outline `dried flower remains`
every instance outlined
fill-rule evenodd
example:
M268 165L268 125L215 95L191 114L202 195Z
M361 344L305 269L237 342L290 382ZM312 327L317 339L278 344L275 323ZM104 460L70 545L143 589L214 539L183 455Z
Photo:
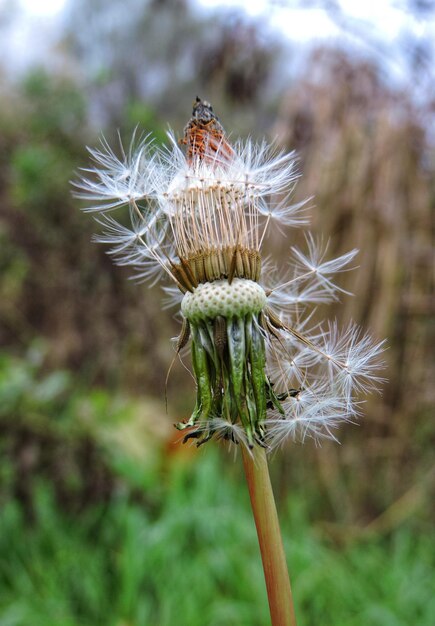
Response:
M336 300L340 289L333 281L333 275L348 269L357 252L353 250L333 260L325 260L325 252L310 234L306 236L307 251L291 248L290 275L280 283L273 283L273 266L262 263L261 247L273 221L282 227L297 227L306 223L304 204L291 204L289 198L297 179L294 153L285 153L266 143L238 142L231 145L210 104L197 98L180 147L171 133L169 147L157 148L149 137L132 141L129 151L117 156L103 139L100 149L90 149L94 164L76 184L79 197L92 203L85 211L96 212L104 230L97 240L111 245L110 252L119 264L131 266L138 278L154 283L168 276L179 295L183 324L177 344L177 353L190 342L193 372L196 382L196 405L190 418L176 426L186 432L184 440L195 438L200 445L214 436L250 447L257 445L272 449L288 438L333 437L333 429L342 421L352 420L358 415L360 403L354 396L375 389L382 380L379 375L382 346L352 324L341 334L335 324L310 327L310 315L300 316L309 306ZM127 228L113 216L128 207L131 223Z

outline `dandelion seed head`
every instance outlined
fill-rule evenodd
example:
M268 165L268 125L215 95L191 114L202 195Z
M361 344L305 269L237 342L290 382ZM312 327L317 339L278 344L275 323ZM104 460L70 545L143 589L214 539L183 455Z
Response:
M153 284L161 283L166 295L165 306L180 305L183 328L175 348L179 351L190 341L193 374L197 388L197 402L191 417L177 425L187 441L193 439L200 445L213 437L251 448L257 444L273 450L287 440L336 438L336 428L343 422L354 421L361 411L361 396L381 386L383 342L377 342L350 323L342 332L335 323L312 325L313 306L335 302L346 293L335 276L354 268L355 249L330 260L327 244L307 233L303 250L291 245L285 275L278 271L272 259L262 260L263 243L273 226L280 232L307 224L307 202L292 203L291 196L299 176L296 153L281 151L276 144L256 143L250 139L231 142L208 102L197 99L180 143L172 132L168 132L168 146L158 147L149 136L135 134L127 150L120 141L116 152L102 139L98 148L90 149L92 164L74 184L77 196L88 204L84 211L92 212L103 231L95 239L109 246L109 252L117 263L132 268L135 279ZM118 214L129 213L129 223Z

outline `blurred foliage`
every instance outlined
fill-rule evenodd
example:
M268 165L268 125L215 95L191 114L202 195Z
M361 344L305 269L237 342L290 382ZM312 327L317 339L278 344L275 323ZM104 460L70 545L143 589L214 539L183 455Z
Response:
M115 475L128 477L131 487L141 491L147 487L146 477L150 466L156 466L169 433L170 425L162 404L156 401L134 401L119 393L111 393L102 389L90 389L76 380L66 371L44 371L45 346L39 342L30 347L25 360L4 355L0 356L0 426L2 434L0 441L0 498L4 502L15 498L20 501L27 518L32 520L34 516L34 492L41 479L49 482L57 499L63 510L76 511L100 501L105 502L116 488Z
M85 163L85 144L97 141L84 118L84 106L81 93L71 80L50 77L41 70L27 77L22 86L3 103L6 133L0 138L0 196L2 200L0 219L0 266L2 273L0 288L0 343L13 349L23 349L36 337L43 335L50 343L46 366L77 367L92 381L110 383L130 382L132 388L159 388L163 394L162 371L163 377L171 357L171 348L166 339L176 333L172 319L160 316L161 291L134 286L126 280L126 273L113 267L101 248L91 244L94 224L80 214L69 183L80 165ZM148 107L132 104L131 113L135 125L141 118L151 122L153 115ZM143 359L143 354L149 353L154 350L153 362ZM165 337L164 344L155 343L154 337Z
M33 139L51 139L51 143L59 144L64 139L71 143L71 139L81 125L86 124L87 114L87 105L82 92L78 89L76 84L67 78L60 77L54 82L47 72L42 69L36 69L25 77L22 86L22 95L27 112L24 119L27 130L32 133ZM72 145L68 145L66 149L67 154L71 154Z
M65 514L55 506L49 489L41 484L36 491L36 525L28 527L17 502L9 502L3 512L3 531L0 537L0 622L5 626L112 626L152 624L186 626L264 626L268 623L267 602L255 533L246 493L238 483L239 464L227 464L211 448L200 454L194 465L179 458L167 462L164 474L155 475L146 493L146 500L138 502L128 490L120 490L103 506L89 508L78 517ZM392 538L351 543L340 552L323 538L318 528L310 522L303 497L287 497L280 509L289 561L291 565L298 623L309 626L321 623L325 626L406 626L411 623L432 626L435 616L435 601L432 590L435 563L430 534L415 537L411 527L401 528Z
M435 202L433 138L430 134L431 109L418 106L408 94L385 86L377 67L333 51L316 50L310 62L311 72L283 97L275 131L287 146L296 147L300 155L302 175L296 190L296 200L314 194L313 231L330 243L329 254L340 254L354 247L359 248L358 269L343 275L340 284L355 295L329 308L328 317L336 317L344 327L351 318L388 342L386 381L381 398L373 395L364 406L364 433L359 435L347 428L340 437L345 446L332 448L325 477L333 493L338 475L330 467L339 467L365 478L348 485L345 500L363 503L360 514L382 510L394 493L397 497L418 484L433 493L433 460L431 450L435 441L435 423L433 419L435 366L433 357L435 292L435 253L433 227Z

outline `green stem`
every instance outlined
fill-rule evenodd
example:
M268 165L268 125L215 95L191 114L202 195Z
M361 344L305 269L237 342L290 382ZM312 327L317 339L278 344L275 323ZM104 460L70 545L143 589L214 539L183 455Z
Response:
M269 474L266 454L263 448L256 446L251 450L242 447L243 461L260 548L271 616L272 626L296 626L296 622L289 578L278 518Z

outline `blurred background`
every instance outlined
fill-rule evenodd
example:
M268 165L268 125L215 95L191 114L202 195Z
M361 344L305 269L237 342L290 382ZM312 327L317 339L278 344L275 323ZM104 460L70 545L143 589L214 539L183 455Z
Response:
M115 146L118 132L127 144L136 125L163 142L169 124L180 137L196 95L211 101L225 128L234 136L275 139L285 148L298 150L301 174L295 200L312 197L312 231L328 241L331 256L359 247L358 269L342 276L340 285L355 295L318 313L345 325L351 318L388 343L386 378L382 395L369 398L360 424L339 431L340 442L290 444L271 458L271 467L300 626L431 626L435 623L434 466L433 447L435 442L434 285L435 5L429 0L379 0L375 3L337 0L230 2L187 0L0 0L0 626L267 626L269 618L260 559L239 458L218 445L182 446L172 424L191 414L194 385L182 365L174 365L165 391L165 378L174 354L171 339L180 332L174 309L166 309L162 290L134 283L91 239L97 226L72 197L69 182L88 161L85 145L95 146L101 133ZM276 262L285 265L290 247L304 235L293 231L273 242Z

